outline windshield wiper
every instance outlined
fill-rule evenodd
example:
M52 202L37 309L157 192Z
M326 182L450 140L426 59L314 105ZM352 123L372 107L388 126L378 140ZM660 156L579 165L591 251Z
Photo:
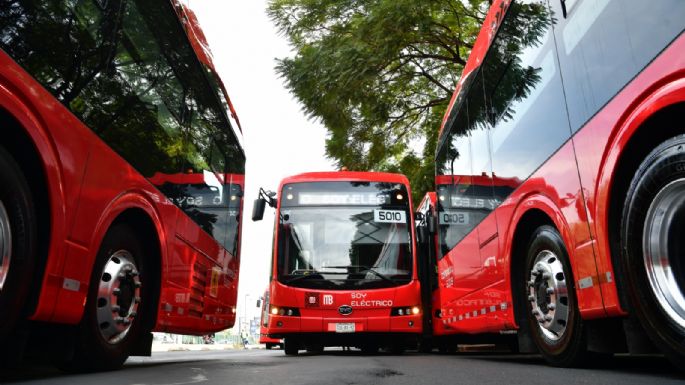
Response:
M325 268L349 269L362 269L355 272L357 273L364 273L369 272L384 280L394 283L394 280L370 267L363 265L349 265L345 266L326 266Z
M309 270L309 273L297 276L289 279L285 281L285 283L290 284L290 283L306 279L315 278L320 279L324 279L324 278L322 274L324 273L317 271L313 270ZM347 273L331 272L327 272L324 274L345 274Z

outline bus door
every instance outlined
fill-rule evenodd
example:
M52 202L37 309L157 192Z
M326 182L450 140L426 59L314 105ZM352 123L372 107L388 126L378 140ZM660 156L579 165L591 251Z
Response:
M416 219L417 249L417 263L419 279L421 283L421 299L424 313L423 326L423 330L424 336L430 336L433 330L432 321L432 315L435 311L432 306L433 292L438 288L437 280L436 238L435 235L436 231L434 211L434 204L431 200L428 193L417 211Z

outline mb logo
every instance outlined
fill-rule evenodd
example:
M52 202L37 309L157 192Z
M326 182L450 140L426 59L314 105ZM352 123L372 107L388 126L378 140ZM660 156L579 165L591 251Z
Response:
M332 305L333 303L333 296L331 295L323 295L323 305Z

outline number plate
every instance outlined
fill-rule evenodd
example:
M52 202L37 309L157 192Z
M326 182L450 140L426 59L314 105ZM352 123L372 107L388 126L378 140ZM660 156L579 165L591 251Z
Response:
M354 333L355 331L355 323L336 323L335 325L335 329L336 333Z
M468 212L462 211L449 211L439 212L439 225L465 225L469 224L469 216Z
M377 223L406 223L406 215L405 211L397 210L388 210L374 209L374 221Z

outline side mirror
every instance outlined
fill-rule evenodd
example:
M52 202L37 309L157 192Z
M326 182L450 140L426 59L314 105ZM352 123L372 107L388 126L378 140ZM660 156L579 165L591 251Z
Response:
M427 226L421 225L417 227L417 238L418 242L422 244L425 243L428 238L429 238Z
M427 232L430 234L435 234L436 232L436 218L429 212L426 216Z
M261 299L258 299L256 303L256 307L259 308L261 307Z
M259 198L255 199L253 206L252 215L252 220L255 221L259 221L263 219L265 208L266 202L265 198L264 200L261 196Z

